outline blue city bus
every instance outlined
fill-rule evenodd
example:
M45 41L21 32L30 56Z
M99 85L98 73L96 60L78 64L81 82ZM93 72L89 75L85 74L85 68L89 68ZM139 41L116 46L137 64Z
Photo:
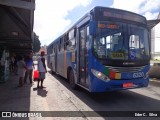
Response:
M147 87L149 82L148 72L150 67L150 59L149 36L146 18L138 14L131 12L123 10L111 8L103 7L95 7L86 14L77 22L69 29L63 34L52 42L47 48L47 64L51 71L60 75L69 80L70 84L72 88L76 88L78 86L82 87L90 92L100 92L120 90L131 89L136 88Z

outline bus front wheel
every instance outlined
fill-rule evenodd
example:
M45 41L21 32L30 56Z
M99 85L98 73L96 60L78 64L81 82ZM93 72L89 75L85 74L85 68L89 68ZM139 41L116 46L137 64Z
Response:
M77 87L76 83L75 85L75 80L73 70L70 70L69 73L69 79L70 85L72 89L76 89Z

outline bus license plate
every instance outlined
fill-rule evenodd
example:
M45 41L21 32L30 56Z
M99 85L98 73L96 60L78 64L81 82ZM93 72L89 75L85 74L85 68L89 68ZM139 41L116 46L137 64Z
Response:
M129 88L134 86L134 84L132 83L124 83L123 86L123 88Z

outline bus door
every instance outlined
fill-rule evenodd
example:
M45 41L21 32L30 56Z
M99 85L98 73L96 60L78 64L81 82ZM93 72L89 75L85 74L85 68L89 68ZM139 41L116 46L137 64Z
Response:
M79 83L84 86L87 87L88 87L88 56L89 40L89 36L88 38L89 34L89 28L90 27L86 26L82 28L81 28L79 32L79 47L80 45L79 50Z

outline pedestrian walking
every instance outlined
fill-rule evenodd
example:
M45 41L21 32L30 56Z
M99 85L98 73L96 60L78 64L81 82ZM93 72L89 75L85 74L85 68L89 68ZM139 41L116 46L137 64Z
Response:
M26 65L23 57L21 56L19 56L19 59L17 63L18 69L19 83L19 87L22 87L23 86L23 82L26 70L27 70L27 66Z
M38 59L38 64L39 78L37 84L37 88L39 88L39 84L41 81L41 88L45 87L43 86L43 82L45 78L45 75L47 71L45 61L45 56L44 58L45 52L43 51L41 51L41 55Z
M25 62L28 69L25 73L24 82L25 83L27 83L27 79L29 78L30 83L33 83L32 79L33 77L33 70L34 66L33 59L32 60L33 54L31 53L26 57Z

